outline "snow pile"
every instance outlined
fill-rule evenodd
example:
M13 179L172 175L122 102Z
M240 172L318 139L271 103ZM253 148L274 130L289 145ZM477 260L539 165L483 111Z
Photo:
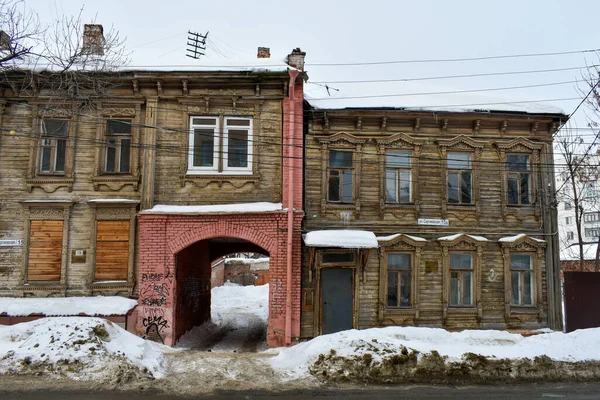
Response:
M140 212L142 214L159 214L163 213L184 214L198 214L221 213L255 213L262 212L283 211L282 203L257 202L255 203L243 203L231 204L209 205L185 206L163 205L155 205L152 209Z
M305 245L311 247L327 247L350 248L378 248L378 242L376 237L373 232L357 230L322 230L309 232L304 237Z
M399 233L386 236L378 236L377 239L379 241L389 241L393 240L402 235L405 237L417 242L427 242L427 240L421 237L414 236Z
M95 297L73 297L51 298L10 298L0 297L0 315L5 314L9 316L26 316L34 314L41 314L47 316L73 316L81 314L91 316L99 316L122 315L126 314L137 305L138 301L118 296L97 296Z
M334 354L344 357L361 357L368 353L373 362L379 362L385 357L402 354L404 348L404 352L415 350L421 355L436 351L442 356L447 356L446 362L460 361L466 353L473 353L493 359L514 359L533 358L544 355L555 361L575 362L580 361L600 361L600 328L580 330L566 334L558 332L546 333L528 337L503 331L487 330L467 330L460 332L449 332L443 329L415 327L388 327L362 330L350 330L318 337L290 348L276 349L280 353L270 361L271 365L289 379L298 378L309 375L309 368L318 360L320 355Z
M451 236L446 236L438 238L438 241L452 241L462 236L466 236L471 238L476 241L485 242L489 240L485 238L485 237L467 234L459 233L460 234L449 235Z
M523 238L528 237L533 240L540 243L545 243L545 240L538 239L527 235L523 233L514 236L504 237L499 239L498 242L511 243L513 243Z
M102 379L124 381L136 378L149 377L161 378L164 374L162 363L164 351L169 349L162 345L142 339L103 319L97 318L66 317L40 319L35 321L9 326L0 326L0 374L15 373L53 373L64 374L75 379Z
M228 282L221 286L213 288L211 292L211 314L213 323L218 324L222 324L228 315L240 313L248 313L253 314L259 317L266 323L268 319L268 310L269 288L268 284L257 286L244 286Z

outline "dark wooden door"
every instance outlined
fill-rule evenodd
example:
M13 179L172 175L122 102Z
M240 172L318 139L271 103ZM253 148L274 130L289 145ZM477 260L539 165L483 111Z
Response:
M321 280L322 334L327 334L354 328L353 327L353 269L349 268L323 268L321 271Z

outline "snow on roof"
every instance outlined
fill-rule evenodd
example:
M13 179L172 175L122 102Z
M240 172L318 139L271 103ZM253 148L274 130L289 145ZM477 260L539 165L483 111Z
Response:
M141 214L197 214L220 213L253 213L279 211L283 211L282 203L258 202L254 203L242 203L232 204L210 205L186 206L162 205L157 205L149 210L142 211Z
M14 298L0 297L0 315L5 314L9 316L26 316L34 314L41 314L47 316L72 316L81 314L92 316L124 315L138 304L137 300L130 299L118 296L97 296L93 297L72 297L50 298Z
M408 235L400 233L399 233L387 236L378 236L377 239L379 241L389 241L394 239L401 235L403 235L406 237L418 242L426 242L427 240L423 238L415 236Z
M401 81L380 83L335 85L336 90L332 90L320 85L305 85L305 98L310 105L318 109L330 110L352 108L382 108L412 111L439 112L470 112L479 113L502 112L512 112L534 114L565 114L564 110L556 106L534 102L528 102L514 103L514 98L485 95L481 93L460 93L460 89L456 90L414 82Z
M98 199L91 199L86 202L91 203L138 203L141 201L137 200L128 199L120 198L100 198Z
M322 230L309 232L304 235L304 241L307 247L327 247L350 248L377 248L378 244L377 239L373 232L358 230Z
M560 261L571 261L580 259L579 246L575 244L569 247L560 250ZM592 244L584 244L583 247L584 260L595 260L596 258L597 242Z
M484 242L489 241L485 237L467 234L461 233L459 233L454 235L441 237L436 240L441 241L452 241L458 238L463 235L471 238L477 241Z
M545 240L534 238L525 234L526 233L522 233L514 236L504 237L499 239L498 242L512 243L522 238L527 236L531 239L538 242L543 243L545 243Z

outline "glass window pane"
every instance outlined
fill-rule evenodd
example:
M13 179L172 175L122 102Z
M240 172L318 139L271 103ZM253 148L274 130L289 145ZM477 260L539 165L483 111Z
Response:
M518 270L530 270L532 269L531 262L531 257L530 255L522 254L515 254L511 255L511 269Z
M329 184L329 195L328 197L329 201L340 201L340 182L339 171L335 170L331 170L333 171L330 171Z
M400 306L405 307L411 307L411 271L402 270L401 275L401 288L400 293L401 297L400 302Z
M68 120L45 119L42 123L43 135L48 136L67 136L68 126Z
M456 172L448 172L447 179L448 177L448 183L447 181L448 189L448 203L459 203L458 177L458 173Z
M343 170L342 175L342 202L353 202L353 170Z
M108 135L131 135L131 130L132 128L131 121L125 120L108 120Z
M249 127L250 125L250 120L248 119L234 119L228 118L226 121L227 126L242 126Z
M520 175L520 180L521 200L521 204L530 204L529 182L529 174L525 174L523 173L521 174Z
M329 166L332 168L353 168L353 163L352 152L348 151L331 150L329 157Z
M471 305L472 305L472 273L470 272L464 272L462 273L463 277L463 299L462 304L466 306Z
M350 252L346 252L342 253L324 253L322 256L322 261L323 263L346 262L353 262L354 260L354 254Z
M129 139L121 139L121 143L120 164L120 172L129 172L130 168L130 148L131 140Z
M388 307L398 307L398 272L388 272L388 280L387 284L388 288L387 299L388 297L387 304Z
M512 293L511 300L511 304L515 305L519 305L521 304L520 293L521 288L520 285L520 273L518 272L512 272L511 275L511 287Z
M411 168L411 152L407 151L386 151L386 167L391 168Z
M248 134L248 130L234 130L230 129L228 132L228 141L227 164L228 167L248 167L248 155L249 151Z
M216 125L216 118L193 118L192 121L192 125L209 125L211 126Z
M116 149L116 147L112 146L107 146L106 149L105 170L105 172L115 172Z
M472 202L472 173L465 171L461 173L461 203L468 204Z
M193 166L198 167L212 167L214 163L214 131L211 129L194 129L193 141L194 139L193 148Z
M40 171L43 172L50 172L50 166L51 148L49 147L43 147L41 148L40 157Z
M447 156L447 169L459 169L463 170L472 168L471 159L471 154L462 152L449 152Z
M450 286L450 305L459 305L460 291L460 284L459 273L451 273Z
M509 174L507 181L507 188L508 192L507 194L508 204L519 204L519 185L516 174Z
M397 171L393 170L386 170L386 180L385 184L386 196L386 202L393 203L398 203L397 190L397 180L398 178Z
M400 170L400 203L409 203L412 201L411 192L411 188L412 184L411 179L411 170Z
M451 253L450 256L450 269L472 269L472 254Z
M411 269L411 258L410 254L406 254L390 253L388 256L388 269L402 269L406 270Z
M524 272L523 275L523 304L526 305L533 305L532 280L532 273L530 272Z
M62 140L57 139L56 142L56 160L54 172L64 172L65 164L66 142L66 140Z
M512 171L528 171L530 166L529 165L529 155L521 154L508 154L507 157L507 170Z

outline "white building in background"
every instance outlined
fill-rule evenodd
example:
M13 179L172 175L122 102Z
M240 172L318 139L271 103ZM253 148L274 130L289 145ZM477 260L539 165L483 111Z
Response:
M579 194L580 206L583 212L581 220L581 231L583 242L587 244L596 244L600 235L600 154L592 154L586 158L585 166L581 168L575 179L575 187ZM573 197L573 187L567 167L563 158L556 157L555 162L557 198L559 237L561 253L561 260L574 260L579 259L578 239ZM588 251L590 246L585 246Z

